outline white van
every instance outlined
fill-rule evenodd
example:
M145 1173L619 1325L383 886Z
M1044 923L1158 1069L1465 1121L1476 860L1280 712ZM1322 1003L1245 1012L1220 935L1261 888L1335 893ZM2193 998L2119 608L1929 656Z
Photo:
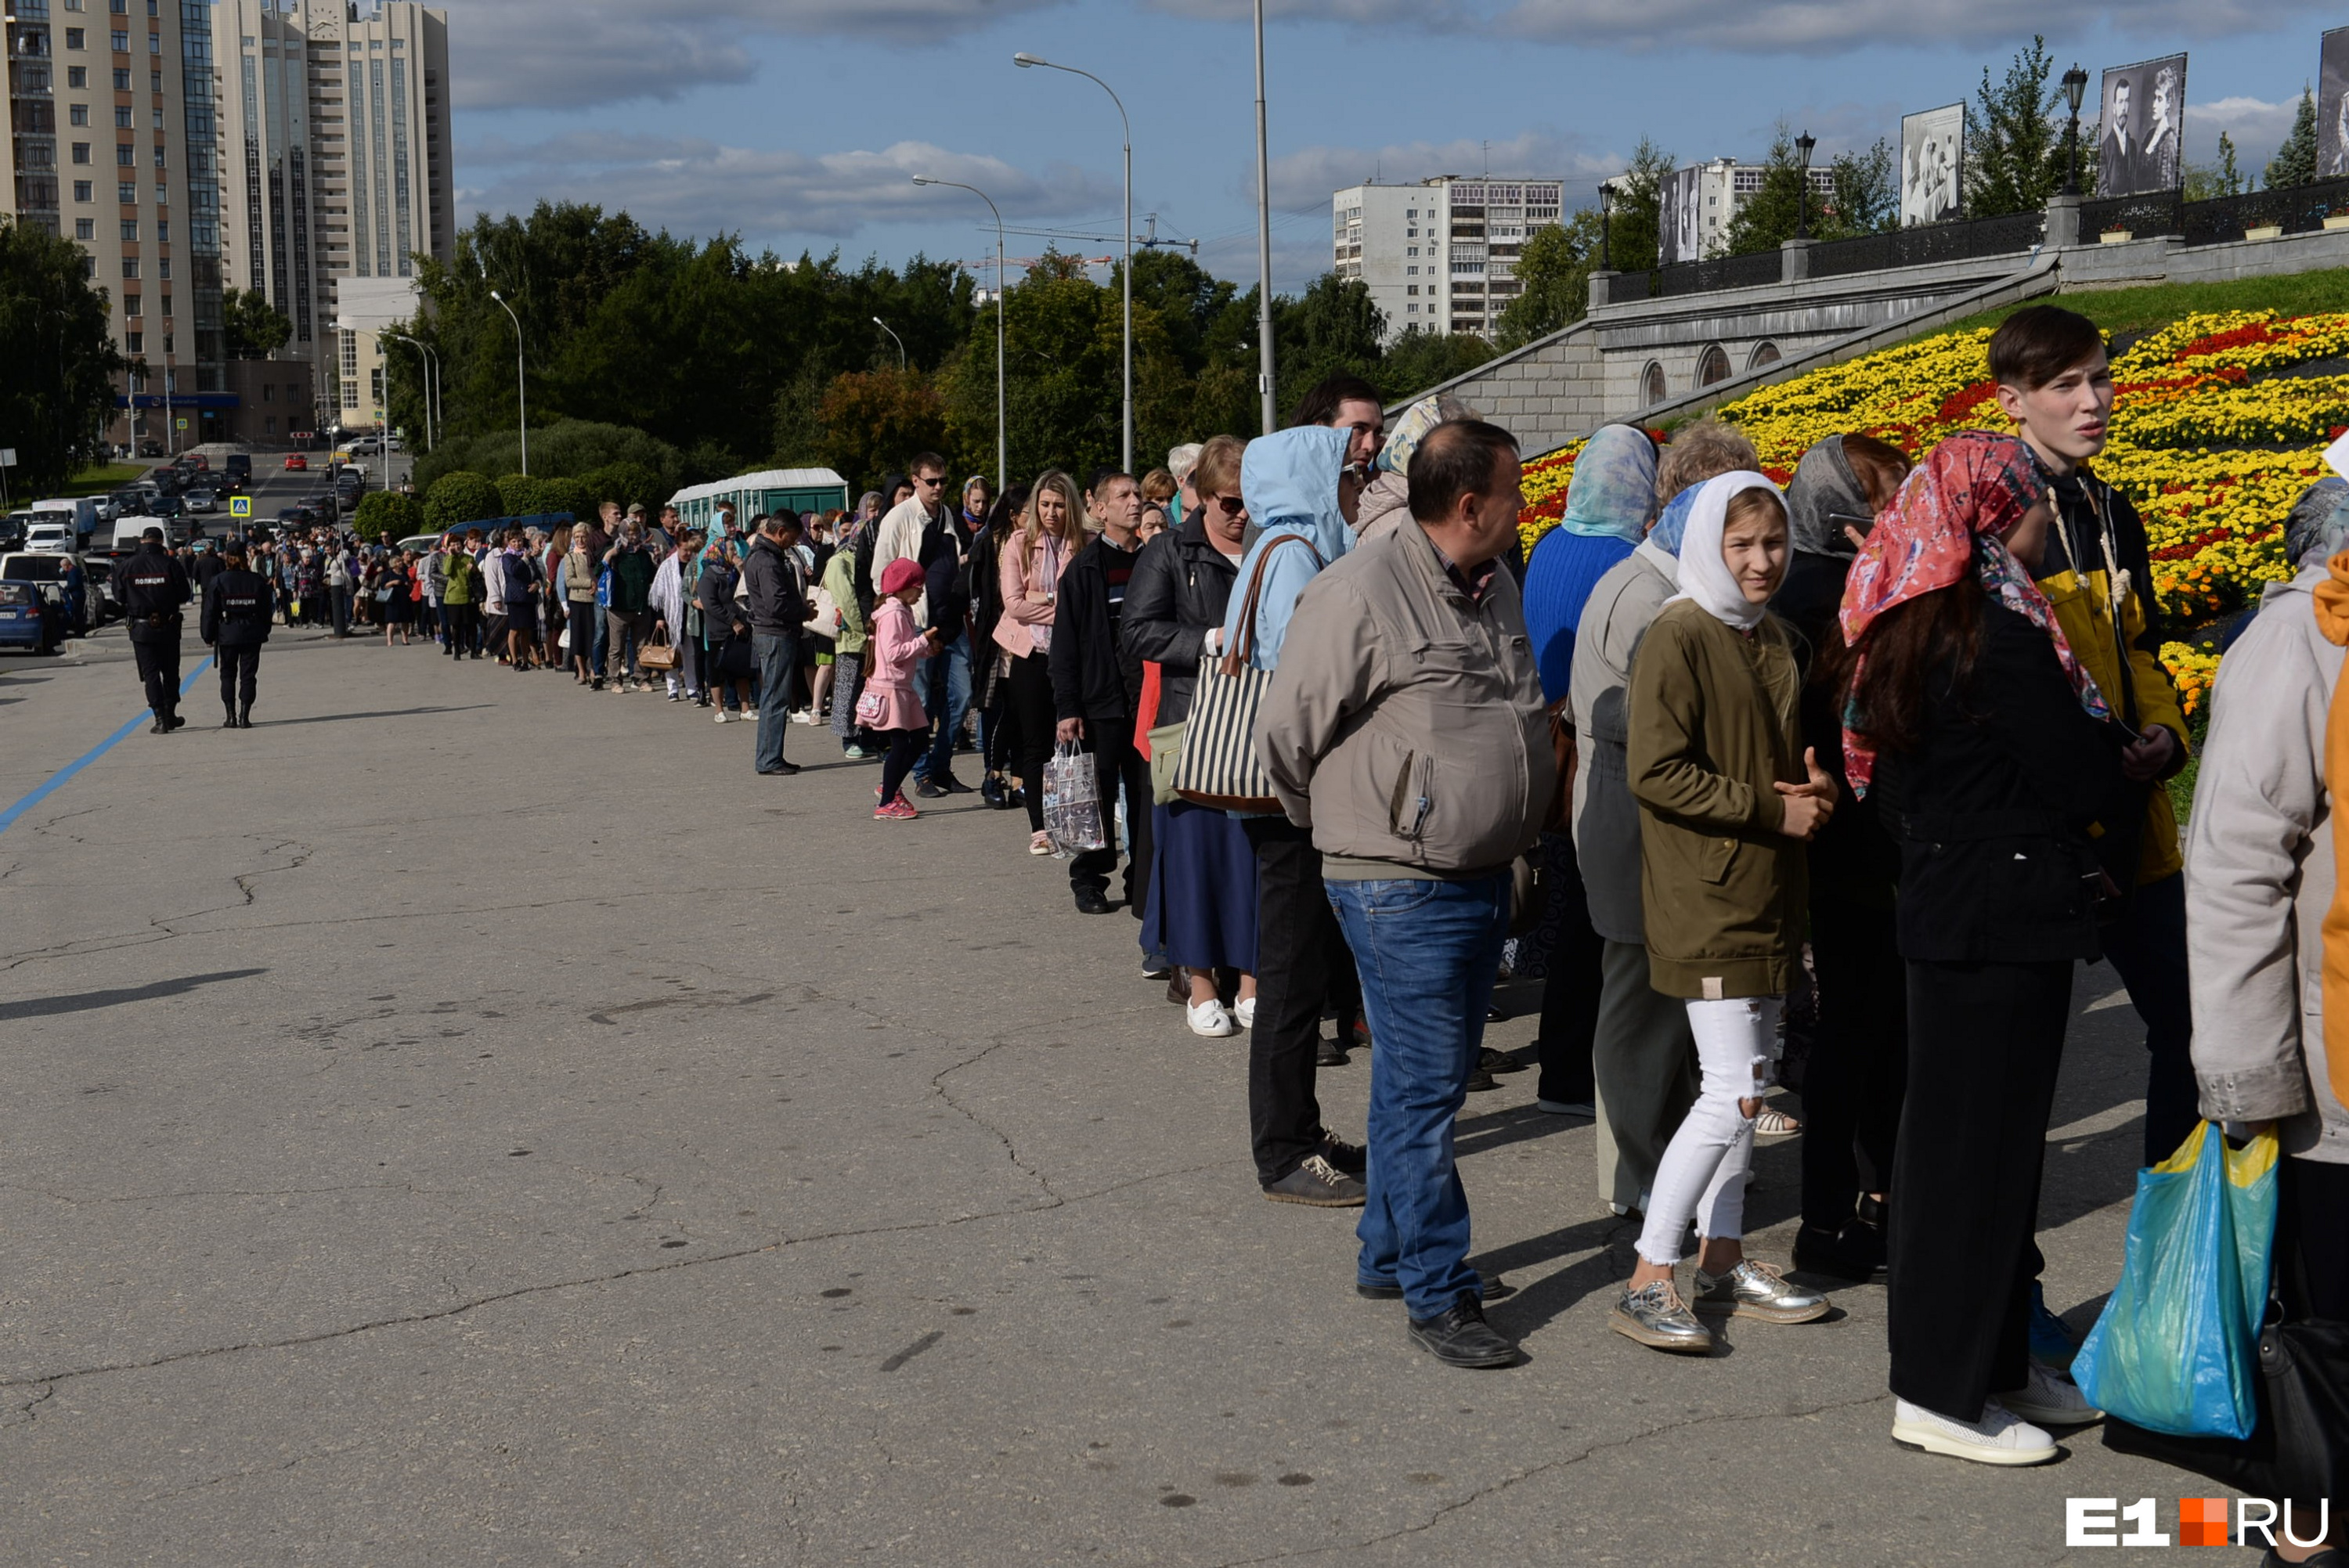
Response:
M96 498L58 498L33 501L31 510L41 521L53 521L65 523L75 542L69 548L79 549L81 541L95 532L98 523Z

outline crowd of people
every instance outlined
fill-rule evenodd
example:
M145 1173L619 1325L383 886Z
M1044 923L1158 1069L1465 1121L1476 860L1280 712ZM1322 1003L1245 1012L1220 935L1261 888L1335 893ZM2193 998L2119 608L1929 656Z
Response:
M2284 1313L2349 1319L2349 1053L2326 1037L2349 1022L2327 783L2349 745L2337 692L2349 612L2348 485L2325 480L2288 521L2298 579L2271 592L2224 663L2184 845L2165 783L2189 762L2190 728L2155 649L2146 532L2127 499L2094 473L2114 395L2101 333L2075 313L2033 305L1992 336L1987 366L2012 433L1967 432L1916 454L1856 432L1820 440L1782 489L1735 428L1706 419L1671 436L1610 424L1578 457L1562 522L1524 558L1520 455L1508 433L1436 397L1388 421L1371 387L1340 375L1310 392L1290 429L1178 448L1151 474L1047 472L1001 492L924 452L850 512L718 517L704 530L632 509L550 533L454 531L428 552L280 551L285 602L357 624L519 671L564 669L591 692L656 692L758 725L752 766L779 777L794 720L879 768L874 816L913 821L917 800L968 792L1024 817L1030 853L1063 856L1075 909L1136 917L1140 965L1201 1037L1248 1036L1249 1139L1267 1199L1362 1210L1357 1290L1403 1304L1411 1340L1447 1365L1502 1367L1518 1353L1482 1309L1509 1286L1469 1268L1470 1212L1452 1140L1465 1095L1516 1062L1483 1047L1503 968L1543 978L1537 1105L1597 1125L1596 1196L1640 1227L1610 1326L1657 1351L1709 1353L1721 1314L1784 1326L1827 1315L1831 1282L1886 1282L1897 1441L1992 1465L2054 1459L2050 1430L2100 1418L2066 1374L2074 1336L2044 1305L2034 1236L2044 1147L2078 965L2108 959L2146 1028L2145 1161L2166 1158L2208 1117L2240 1139L2272 1124L2284 1144L2276 1277ZM1802 1221L1785 1264L1747 1251L1743 1207L1755 1139L1802 1132ZM1316 1070L1368 1046L1373 1068L1364 1142L1333 1132L1316 1100ZM1048 763L1090 756L1102 841L1067 843L1046 820ZM1792 1000L1809 1016L1798 1121L1772 1102Z

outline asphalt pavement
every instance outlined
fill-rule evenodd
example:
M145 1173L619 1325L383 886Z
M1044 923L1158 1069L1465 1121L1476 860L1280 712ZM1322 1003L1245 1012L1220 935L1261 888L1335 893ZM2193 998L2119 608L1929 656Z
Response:
M1352 1295L1354 1214L1264 1202L1247 1160L1244 1040L1199 1040L1138 968L1133 920L1074 913L1060 862L1027 855L1024 820L959 798L908 824L870 820L874 767L844 763L825 731L792 728L792 779L752 773L751 731L651 695L588 695L564 678L281 628L263 657L254 729L223 731L210 669L196 676L181 734L150 737L119 627L50 660L0 658L0 814L78 761L79 770L0 830L0 1564L1256 1563L2016 1564L2062 1562L2066 1496L2172 1499L2211 1488L2075 1434L2057 1465L2008 1472L1909 1454L1890 1443L1881 1287L1840 1288L1831 1319L1795 1328L1736 1322L1707 1360L1648 1352L1604 1326L1635 1232L1598 1203L1589 1124L1536 1110L1530 1071L1471 1099L1457 1128L1480 1269L1518 1287L1491 1315L1527 1352L1512 1370L1453 1371L1406 1345L1402 1308ZM2142 1033L2108 969L2084 971L2047 1157L2048 1297L2084 1328L2116 1278L2139 1134ZM1799 1141L1764 1145L1748 1208L1757 1255L1784 1262L1795 1229ZM1320 1077L1328 1123L1360 1138L1370 1054ZM1538 994L1518 987L1491 1043L1528 1047Z

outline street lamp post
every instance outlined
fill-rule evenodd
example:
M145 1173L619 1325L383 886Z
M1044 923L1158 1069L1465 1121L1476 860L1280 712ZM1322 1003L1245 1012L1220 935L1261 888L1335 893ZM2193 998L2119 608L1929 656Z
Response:
M871 318L875 325L890 336L896 346L900 360L901 372L906 368L906 356L905 346L899 335L881 318L876 315Z
M1123 148L1124 202L1123 335L1123 469L1129 473L1133 472L1134 422L1132 284L1133 250L1132 173L1130 120L1117 94L1101 78L1078 67L1060 65L1025 52L1014 55L1015 64L1024 68L1039 66L1086 77L1108 92L1120 115L1124 136Z
M505 310L515 327L517 337L518 418L521 451L521 472L526 478L528 474L527 449L526 386L524 371L523 334L518 316L498 290L492 288L489 296Z
M1006 419L1005 331L1006 290L1004 231L1000 214L991 198L973 185L916 175L912 181L918 186L941 186L965 190L978 196L988 205L998 229L996 299L998 321L998 465L995 489L999 497L1008 490L1008 438Z
M1602 217L1601 254L1600 263L1602 271L1611 272L1611 210L1615 195L1611 181L1601 181L1598 187Z
M1272 435L1277 426L1275 383L1276 367L1272 307L1272 281L1263 0L1255 0L1253 10L1256 88L1255 107L1259 222L1259 385L1262 434Z
M1806 129L1796 139L1795 145L1799 157L1800 183L1798 192L1798 219L1795 238L1808 240L1808 195L1810 187L1809 173L1812 157L1816 145L1816 139Z
M390 340L402 343L419 351L421 374L419 386L425 407L426 432L426 449L429 451L434 444L431 397L430 351L420 341L402 334L391 334ZM378 334L378 342L387 335Z
M2066 134L2066 174L2062 194L2075 197L2081 194L2078 179L2078 143L2079 112L2088 80L2087 73L2075 64L2062 77L2063 93L2069 108L2069 118Z

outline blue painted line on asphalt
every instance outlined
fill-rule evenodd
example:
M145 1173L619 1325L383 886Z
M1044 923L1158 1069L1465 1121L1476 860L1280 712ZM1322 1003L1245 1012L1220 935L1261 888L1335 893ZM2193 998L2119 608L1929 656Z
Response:
M152 723L152 714L145 713L130 720L85 755L57 771L37 788L0 813L0 832L4 832L21 817L143 725ZM189 674L181 686L180 696L185 697L203 671L213 663L213 656L208 655Z

